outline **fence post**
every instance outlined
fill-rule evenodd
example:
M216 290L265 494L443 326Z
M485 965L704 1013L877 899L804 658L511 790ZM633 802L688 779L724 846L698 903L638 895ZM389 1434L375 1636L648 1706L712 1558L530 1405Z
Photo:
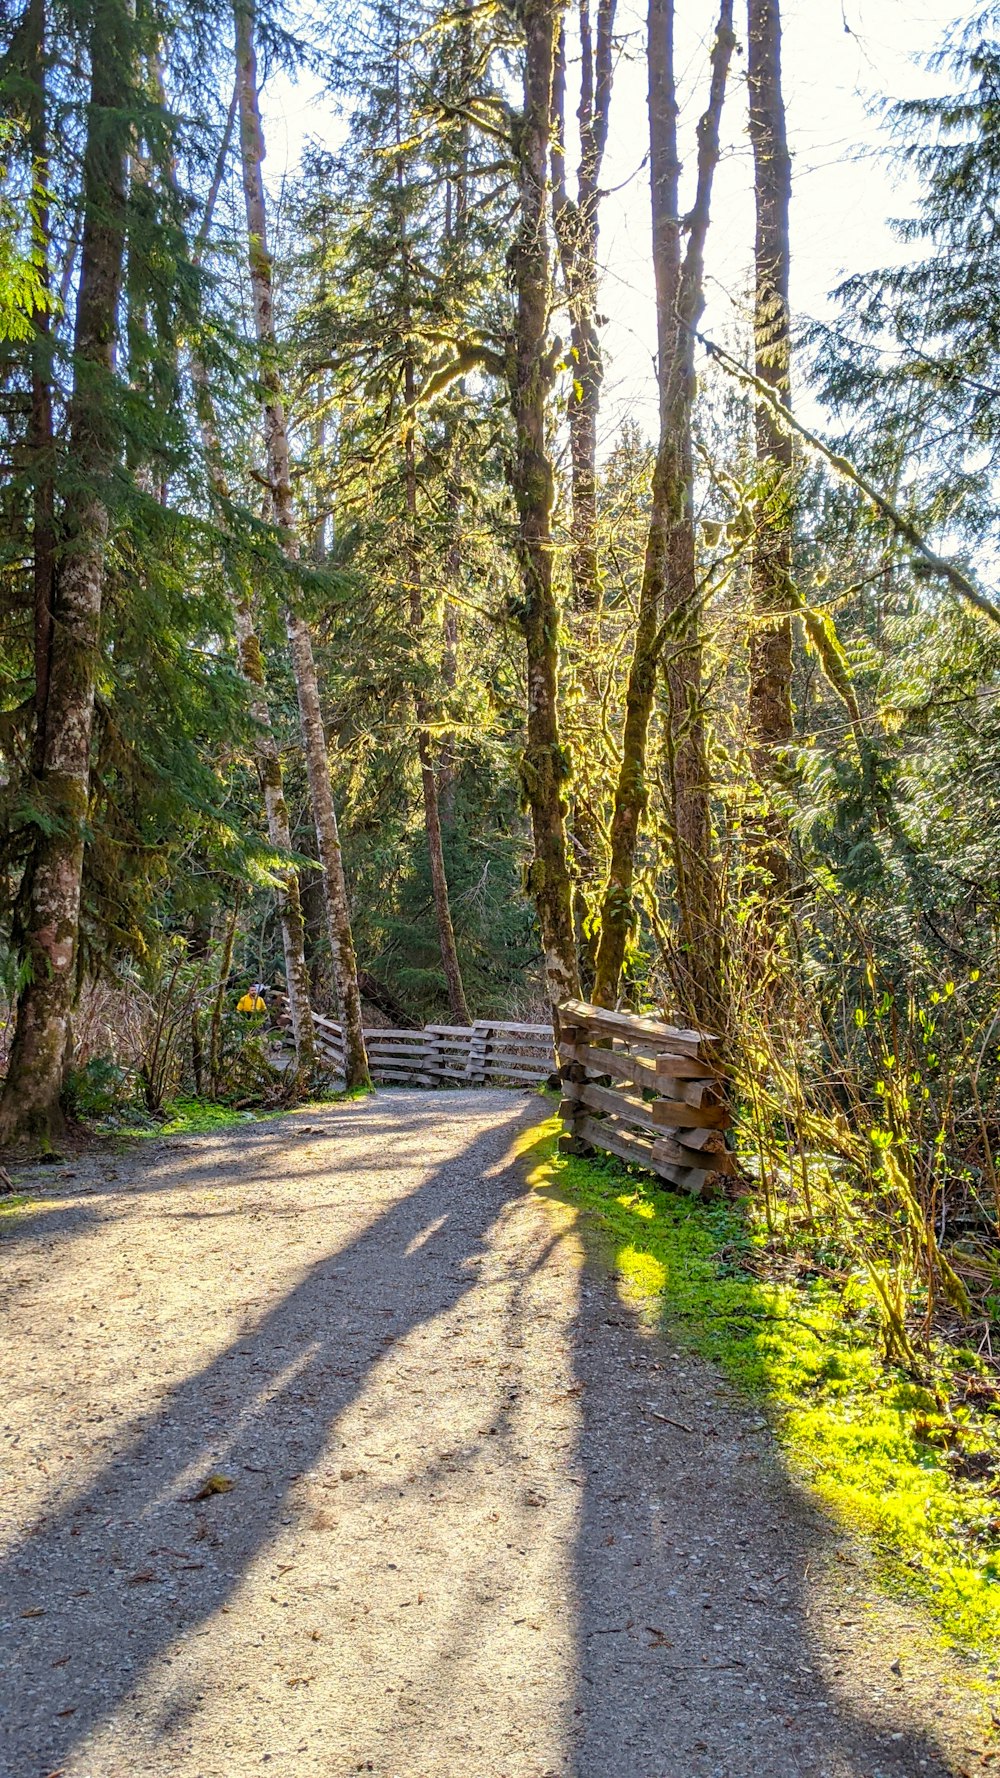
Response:
M485 1082L486 1050L486 1043L489 1027L486 1021L478 1021L474 1023L467 1067L467 1077L470 1083Z
M592 1152L591 1145L584 1140L580 1127L587 1108L574 1093L565 1091L567 1086L586 1084L587 1069L577 1057L578 1049L586 1044L588 1032L585 1024L572 1022L570 1012L561 1008L553 1008L554 1038L558 1073L564 1089L558 1112L569 1128L559 1139L559 1148L562 1153L580 1155Z

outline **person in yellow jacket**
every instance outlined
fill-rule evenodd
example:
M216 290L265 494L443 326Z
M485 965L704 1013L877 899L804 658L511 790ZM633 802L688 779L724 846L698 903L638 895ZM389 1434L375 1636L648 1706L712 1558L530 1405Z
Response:
M242 1014L250 1016L259 1015L266 1012L266 1004L263 996L264 984L257 983L250 986L237 1003L237 1011Z

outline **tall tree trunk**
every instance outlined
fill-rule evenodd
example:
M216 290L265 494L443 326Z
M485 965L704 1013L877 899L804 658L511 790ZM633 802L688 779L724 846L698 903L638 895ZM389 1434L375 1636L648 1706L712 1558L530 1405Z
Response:
M508 377L515 436L510 476L519 519L517 547L523 583L519 615L526 646L527 695L526 740L521 769L523 790L531 814L534 854L526 876L541 928L549 996L554 1005L580 992L567 847L565 793L571 769L560 737L558 713L558 610L553 581L551 514L554 496L554 476L546 438L547 399L554 379L554 351L548 339L550 257L546 218L547 169L558 13L557 0L521 0L520 19L525 36L524 103L514 137L520 211L518 233L509 256L516 301L515 333L508 354Z
M256 725L255 754L270 843L276 850L289 855L292 845L280 760L269 711L263 658L254 625L251 595L237 562L232 558L225 564L225 585L233 615L240 668L249 688L251 713ZM298 871L290 864L280 870L277 897L284 955L286 988L298 1069L309 1076L316 1070L317 1058ZM231 497L224 466L216 410L207 369L197 346L192 346L189 357L196 412L208 476L224 535L230 530L227 516ZM208 235L228 153L237 99L235 88L193 257L198 265ZM150 57L150 80L158 105L166 107L165 82L158 52ZM166 173L176 197L181 198L172 161ZM230 554L230 540L226 534L226 552Z
M248 233L249 265L257 337L262 356L260 378L263 394L265 436L270 487L286 557L293 565L301 557L291 487L288 434L275 359L276 340L273 310L273 266L267 243L266 210L262 172L264 141L259 109L252 6L237 3L235 13L241 152ZM345 1070L348 1087L370 1085L347 890L330 778L330 769L312 641L307 624L289 603L286 612L286 626L296 687L309 786L325 889L333 969L345 1039Z
M575 201L568 193L566 174L566 54L564 25L559 28L553 89L552 168L552 213L570 319L572 373L567 409L570 442L571 504L572 653L582 701L584 736L600 704L599 661L602 593L598 550L597 433L604 369L597 320L600 177L606 143L613 76L613 29L617 0L598 0L595 47L589 0L579 0L580 64L580 101L577 110L580 144ZM571 815L576 886L575 905L578 946L586 975L592 976L595 968L595 936L587 937L591 909L588 898L598 891L606 863L596 800L603 775L596 761L583 773L578 760Z
M424 808L424 818L438 940L451 1016L459 1025L471 1024L455 939L443 846L437 765L430 724L431 704L419 685L414 694L418 752ZM418 654L422 646L424 619L420 564L417 537L417 479L415 430L416 376L412 353L407 340L404 370L404 397L407 415L404 437L404 471L407 523L407 571L410 627ZM397 47L395 74L396 179L399 204L400 251L409 270L405 221L402 114L400 71L402 53L400 9L396 7ZM403 331L408 334L411 323L408 296L404 294Z
M791 585L793 442L767 402L758 398L755 409L757 488L751 570L752 625L749 646L749 717L753 766L766 795L778 776L782 751L793 738L791 679L792 672ZM748 0L748 57L750 134L754 153L756 210L755 265L755 375L787 406L790 392L789 227L791 176L782 90L780 0ZM780 813L769 806L747 837L765 889L780 903L789 889L788 833Z
M33 502L32 529L34 608L35 723L33 764L36 775L44 770L45 731L51 660L56 551L54 486L55 468L52 393L52 355L51 318L47 304L32 314L31 403L28 440ZM27 15L27 137L34 185L40 195L47 191L48 138L46 76L46 23L45 0L29 0ZM48 201L39 195L32 220L32 244L40 281L47 294L51 278Z
M607 137L613 74L613 32L617 0L598 0L595 56L589 0L578 0L581 47L581 88L578 112L580 143L576 200L572 200L567 189L565 155L565 104L566 64L564 27L559 28L553 89L553 134L551 155L553 174L553 220L569 310L573 382L567 400L571 461L572 533L571 567L574 609L582 615L597 610L600 592L597 541L597 431L604 366L596 318L600 192L599 183Z
M707 750L702 705L701 616L693 530L691 421L695 388L694 330L703 307L703 265L723 103L734 41L732 0L722 0L712 53L709 101L698 126L697 187L690 215L680 218L676 87L674 65L674 0L650 0L648 16L649 101L653 257L656 286L660 431L636 633L627 691L622 760L615 792L609 873L603 903L594 995L599 1004L615 1005L628 938L634 921L633 890L639 828L647 803L648 737L659 669L664 655L668 707L666 747L671 787L671 838L677 897L679 977L675 985L685 1013L707 1024L720 1012L718 906L711 838ZM687 247L681 259L681 230L687 231Z
M256 724L255 755L270 842L277 852L291 853L292 844L279 755L268 707L264 663L254 625L251 595L238 562L232 557L225 563L225 585L233 615L240 668L249 688L251 713ZM298 1069L309 1076L316 1070L317 1058L298 871L290 863L280 871L277 899L284 955L286 988ZM224 465L215 405L207 369L197 345L190 347L189 358L196 411L207 473L225 540L226 555L231 555L228 514L231 498ZM203 216L192 257L198 265L208 236L228 156L238 92L235 87ZM154 51L150 58L150 83L159 106L167 105L160 53ZM167 166L167 176L177 200L181 200L173 160Z
M446 575L449 589L459 587L462 570L462 547L461 534L462 510L461 466L453 450L448 467L445 500L450 537L446 554ZM442 828L447 831L454 827L458 765L457 750L454 734L448 731L438 742L438 798ZM442 618L442 654L441 677L446 698L451 698L457 683L460 630L458 606L446 594Z
M113 378L118 308L123 275L134 26L123 0L94 0L90 18L89 49L91 79L83 178L84 217L74 344L74 385L68 413L68 454L75 472L67 490L62 523L64 544L55 589L39 787L51 825L37 836L22 893L24 946L29 975L18 998L15 1034L0 1111L0 1141L51 1143L62 1125L60 1097L67 1054L79 924L85 829L89 802L91 745L108 527L107 488L121 446Z
M449 274L458 290L462 288L467 274L469 237L469 176L471 128L467 115L458 132L458 165L453 177L448 180L446 191L445 237ZM446 554L446 578L449 591L461 584L463 556L462 539L463 492L462 485L462 419L445 421L447 471L445 497L449 538ZM443 830L454 827L458 757L454 733L440 735L437 748L438 804ZM458 606L446 591L442 617L442 682L446 696L453 694L457 682L460 621ZM460 44L457 71L459 105L466 105L474 75L471 11L475 0L462 0L460 15ZM464 395L465 383L460 379L455 394Z

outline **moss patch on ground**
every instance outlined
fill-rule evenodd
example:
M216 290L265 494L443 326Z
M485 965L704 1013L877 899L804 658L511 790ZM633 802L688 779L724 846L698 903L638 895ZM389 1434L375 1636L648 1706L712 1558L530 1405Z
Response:
M838 1521L870 1539L883 1581L926 1602L942 1629L964 1649L1000 1656L1000 1415L954 1403L977 1360L972 1353L941 1349L930 1356L927 1375L918 1379L883 1363L869 1284L860 1274L835 1287L821 1277L793 1283L767 1279L765 1242L737 1203L695 1201L665 1192L651 1178L610 1159L563 1157L556 1148L563 1124L552 1117L523 1140L531 1184L579 1210L585 1233L598 1238L603 1256L619 1277L623 1293L669 1326L671 1338L715 1363L732 1383L766 1407L776 1437L793 1471L813 1489Z
M122 1136L148 1139L179 1134L208 1133L238 1125L319 1112L334 1103L367 1098L371 1092L367 1087L337 1091L319 1099L282 1107L260 1107L256 1109L236 1109L230 1105L189 1096L178 1096L164 1107L164 1122L149 1122L146 1127L119 1132Z

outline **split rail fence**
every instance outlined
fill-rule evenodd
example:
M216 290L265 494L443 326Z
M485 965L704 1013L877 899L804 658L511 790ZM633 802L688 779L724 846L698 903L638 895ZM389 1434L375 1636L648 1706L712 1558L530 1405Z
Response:
M565 1152L584 1153L596 1148L646 1168L671 1184L701 1196L711 1196L721 1188L723 1175L736 1171L735 1155L726 1147L725 1132L731 1121L727 1105L723 1072L715 1056L715 1040L708 1034L571 1000L559 1005L557 1038L563 1094L560 1111L569 1128L561 1143Z
M562 1089L561 1115L569 1128L561 1143L567 1152L582 1153L599 1149L646 1169L672 1185L705 1197L720 1190L724 1175L736 1172L736 1160L724 1137L730 1122L724 1076L712 1035L571 1000L559 1005L557 1032L545 1025L480 1020L468 1028L441 1024L412 1029L366 1028L365 1039L373 1080L382 1084L427 1086L486 1084L540 1085L551 1078L557 1067ZM344 1038L339 1022L314 1014L318 1048L325 1063L336 1073L344 1069Z
M431 1086L485 1084L492 1081L526 1086L543 1084L556 1070L552 1026L479 1020L469 1027L432 1025L421 1028L369 1028L364 1033L372 1079L383 1084ZM338 1073L344 1068L344 1033L340 1023L314 1013L317 1042L323 1061Z

